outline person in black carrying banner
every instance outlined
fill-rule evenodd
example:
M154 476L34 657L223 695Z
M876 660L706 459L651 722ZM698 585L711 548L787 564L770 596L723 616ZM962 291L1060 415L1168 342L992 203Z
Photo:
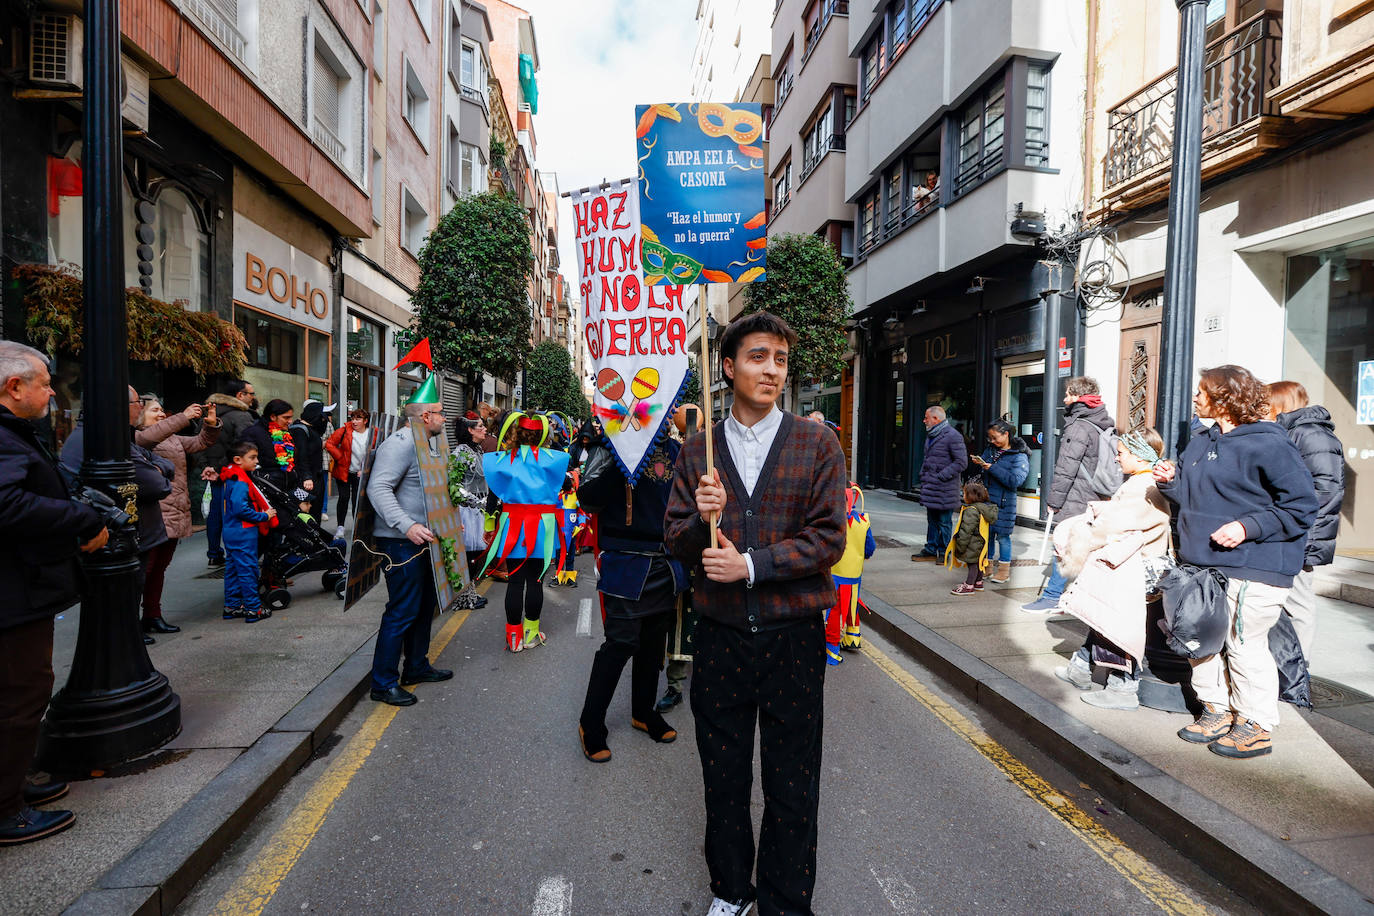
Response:
M787 380L789 351L797 335L784 321L764 311L735 319L724 333L720 347L723 375L735 394L727 419L713 427L720 465L708 473L704 434L687 440L678 459L665 528L669 551L697 569L695 597L700 616L695 637L691 701L703 774L706 815L705 851L714 897L708 916L745 916L757 902L761 916L810 915L816 873L825 655L824 613L837 599L831 570L844 553L847 536L845 516L846 465L840 442L828 428L781 411L776 402ZM756 728L759 738L764 806L757 858L757 892L754 885L755 844L750 805ZM708 518L719 516L719 547L712 547Z
M664 658L667 633L676 609L677 596L686 586L686 570L665 550L664 522L673 482L674 465L681 446L666 435L652 449L632 489L603 438L589 447L576 496L584 510L599 516L600 579L597 586L603 600L605 641L596 653L578 726L583 755L598 764L611 760L605 717L625 664L631 662L631 724L657 742L672 743L678 734L655 708L658 677Z

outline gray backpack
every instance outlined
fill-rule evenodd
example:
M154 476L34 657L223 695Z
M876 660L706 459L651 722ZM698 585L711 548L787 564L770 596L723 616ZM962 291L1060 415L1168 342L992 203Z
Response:
M1119 438L1113 429L1105 429L1092 425L1098 436L1098 452L1096 462L1089 476L1089 483L1096 495L1105 499L1116 493L1123 483L1123 473L1117 461L1117 445Z

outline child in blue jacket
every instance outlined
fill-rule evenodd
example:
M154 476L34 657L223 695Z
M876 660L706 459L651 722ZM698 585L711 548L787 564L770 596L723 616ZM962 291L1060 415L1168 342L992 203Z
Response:
M231 447L228 454L232 463L220 472L223 485L223 542L226 555L224 619L228 620L240 617L251 623L271 616L271 611L261 607L259 591L258 537L278 524L276 511L272 509L249 476L258 466L258 447L251 442L243 441Z

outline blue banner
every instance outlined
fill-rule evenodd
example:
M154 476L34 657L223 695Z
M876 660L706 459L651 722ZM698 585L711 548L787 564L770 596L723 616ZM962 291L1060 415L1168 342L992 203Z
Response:
M766 279L766 218L761 106L756 103L680 103L637 106L637 112L642 268L645 285L721 282L754 282Z

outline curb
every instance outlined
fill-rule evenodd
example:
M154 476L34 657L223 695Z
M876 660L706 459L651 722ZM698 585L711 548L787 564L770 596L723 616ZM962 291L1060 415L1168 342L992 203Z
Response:
M151 835L99 878L94 886L64 910L64 916L156 916L170 914L211 867L304 764L355 705L369 685L374 638L369 638L285 715L161 825Z
M866 624L1088 783L1125 813L1163 839L1239 895L1262 907L1267 912L1300 913L1374 914L1374 901L1247 821L1101 735L1051 702L872 594L864 595Z

